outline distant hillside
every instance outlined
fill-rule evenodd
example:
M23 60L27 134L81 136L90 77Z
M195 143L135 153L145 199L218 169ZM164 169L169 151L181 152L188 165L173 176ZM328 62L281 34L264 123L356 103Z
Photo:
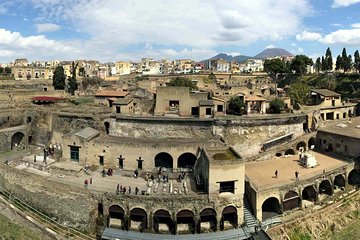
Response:
M220 59L220 58L225 60L229 62L236 62L240 63L245 61L251 58L250 56L241 55L235 56L229 55L224 53L221 53L209 59ZM205 60L202 62L206 61L208 60Z
M240 55L236 56L229 55L225 53L220 53L215 56L210 58L211 59L223 59L227 61L228 62L236 62L240 63L244 62L249 59L255 58L256 59L265 59L270 57L279 56L293 56L292 54L285 50L280 48L269 48L267 49L266 49L260 53L253 57L244 55ZM210 59L207 59L200 62L204 62Z
M292 54L285 50L281 48L268 48L263 51L255 56L253 57L259 59L264 59L277 56L293 56Z

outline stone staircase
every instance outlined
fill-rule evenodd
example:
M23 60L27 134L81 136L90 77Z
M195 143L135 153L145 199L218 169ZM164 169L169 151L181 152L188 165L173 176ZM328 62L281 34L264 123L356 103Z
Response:
M245 196L244 201L244 220L248 229L249 229L249 232L253 232L255 231L254 229L257 224L258 226L258 223L256 219L252 213L252 211L250 205L248 201Z

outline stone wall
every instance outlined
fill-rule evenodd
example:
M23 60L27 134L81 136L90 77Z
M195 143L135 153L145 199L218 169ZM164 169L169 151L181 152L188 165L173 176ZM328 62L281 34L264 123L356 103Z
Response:
M213 128L214 134L223 138L227 144L231 146L243 157L247 157L257 155L260 151L262 146L266 141L292 133L294 139L304 134L303 127L303 121L305 121L306 116L301 116L279 117L277 118L265 118L261 119L251 118L244 118L237 120L220 120L222 119L215 120Z
M53 182L39 176L17 170L8 166L4 168L0 168L0 185L12 194L44 214L57 220L58 222L82 231L89 232L93 231L95 224L95 215L97 204L97 197L81 188L77 187L73 187L60 183Z

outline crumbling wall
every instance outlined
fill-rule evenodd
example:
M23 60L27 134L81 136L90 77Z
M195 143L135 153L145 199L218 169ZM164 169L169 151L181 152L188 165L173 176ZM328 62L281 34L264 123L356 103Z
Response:
M60 183L53 182L39 176L13 169L9 170L10 166L8 166L0 169L0 186L12 193L12 194L44 214L57 220L58 222L82 231L88 232L92 232L95 224L94 213L96 210L96 197L83 189L84 188L70 186Z

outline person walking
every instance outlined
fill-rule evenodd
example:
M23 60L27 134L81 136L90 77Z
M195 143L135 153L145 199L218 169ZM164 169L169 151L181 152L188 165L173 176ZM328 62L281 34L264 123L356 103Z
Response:
M117 185L117 189L116 190L118 191L116 191L118 195L120 191L120 187L118 183Z
M89 181L90 185L92 184L92 176Z
M88 186L88 181L87 178L84 182L84 185L86 189Z
M278 178L278 170L276 170L275 173L275 178Z
M128 190L129 194L131 194L131 187L129 185Z
M137 195L139 191L139 188L137 187L135 187L135 194Z
M295 173L296 181L299 181L299 172L297 170Z

